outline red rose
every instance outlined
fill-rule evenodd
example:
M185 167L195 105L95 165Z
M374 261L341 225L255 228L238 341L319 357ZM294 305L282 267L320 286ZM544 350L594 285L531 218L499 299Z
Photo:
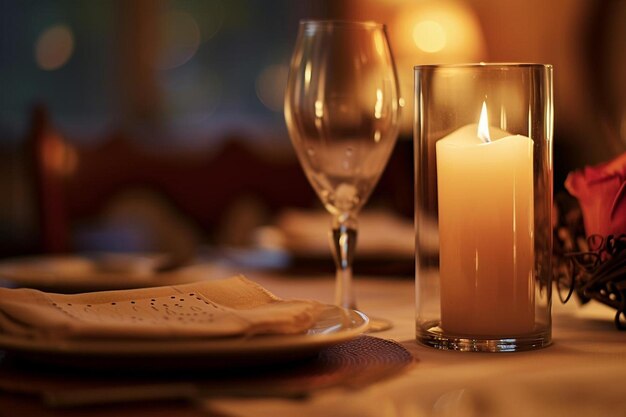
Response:
M586 167L582 170L578 170L570 173L565 182L565 186L571 195L577 198L581 207L587 236L597 234L602 236L626 234L626 152L612 161L592 167Z

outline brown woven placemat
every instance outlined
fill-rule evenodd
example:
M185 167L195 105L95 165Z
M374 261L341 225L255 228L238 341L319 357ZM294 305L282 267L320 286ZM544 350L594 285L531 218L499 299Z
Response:
M162 373L155 370L140 373L118 369L102 372L72 370L65 367L47 367L40 364L27 362L7 356L0 363L0 391L37 397L49 406L83 406L141 401L184 399L192 400L202 397L277 397L302 398L318 390L334 387L361 388L402 372L414 363L414 358L406 349L396 342L369 336L362 336L353 340L325 348L315 356L307 359L263 366L230 369L222 368L213 372L206 369L176 371L170 368Z

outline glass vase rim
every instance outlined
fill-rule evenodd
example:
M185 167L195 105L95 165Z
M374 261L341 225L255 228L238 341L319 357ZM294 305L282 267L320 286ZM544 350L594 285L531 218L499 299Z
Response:
M383 29L386 27L385 24L370 20L368 21L362 21L339 19L303 19L299 21L300 26L320 27L339 26L353 26L371 29Z
M478 63L470 63L448 64L427 64L414 66L414 70L423 70L446 69L476 69L480 68L493 69L528 68L540 68L552 70L554 65L550 64L525 62L493 62L489 63L483 62Z

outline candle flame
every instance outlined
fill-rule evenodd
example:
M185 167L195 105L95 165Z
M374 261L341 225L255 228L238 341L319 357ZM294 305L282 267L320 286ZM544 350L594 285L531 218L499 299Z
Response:
M481 113L478 125L477 135L483 142L487 143L491 142L489 131L489 124L486 103L484 100L482 107Z

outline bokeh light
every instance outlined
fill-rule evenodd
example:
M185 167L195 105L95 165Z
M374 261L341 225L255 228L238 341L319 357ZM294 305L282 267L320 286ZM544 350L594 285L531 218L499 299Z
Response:
M188 62L196 53L199 47L201 39L201 33L197 22L191 14L183 11L178 11L174 10L166 13L162 16L162 22L161 51L160 58L157 63L158 68L164 70L176 68Z
M481 59L485 52L485 46L483 34L478 20L471 7L458 1L446 0L428 0L420 2L409 5L397 15L395 37L392 41L394 45L398 45L398 55L416 58L423 64L474 61Z
M287 65L277 64L279 65L271 65L265 68L259 75L256 80L256 90L259 100L269 109L276 112L283 112L284 98L289 69Z
M427 53L432 53L441 51L446 45L446 33L440 24L434 21L426 20L416 24L413 33L413 39L418 48Z
M459 0L423 0L418 2L407 2L403 7L399 7L392 24L391 39L395 54L401 93L403 97L405 106L401 116L401 132L408 136L413 129L413 70L414 65L455 63L462 62L475 62L485 58L486 46L480 22L471 6Z
M43 157L43 161L46 171L60 177L66 177L75 173L78 167L79 161L79 157L76 149L64 141L62 137L55 133L49 133L43 143L42 153Z
M164 87L168 113L171 117L170 121L174 127L189 129L197 128L207 122L217 109L223 100L223 81L216 72L206 69L201 72L196 71L191 67L184 67L172 72L167 78Z
M54 25L42 32L35 43L35 49L34 53L36 62L39 67L44 70L55 70L60 68L65 65L72 55L74 50L74 37L70 28L65 25Z
M213 0L209 1L206 1L199 3L200 9L199 13L195 14L198 18L198 23L200 27L202 42L206 42L216 36L223 26L225 15L224 17L225 12L223 3L219 0Z

